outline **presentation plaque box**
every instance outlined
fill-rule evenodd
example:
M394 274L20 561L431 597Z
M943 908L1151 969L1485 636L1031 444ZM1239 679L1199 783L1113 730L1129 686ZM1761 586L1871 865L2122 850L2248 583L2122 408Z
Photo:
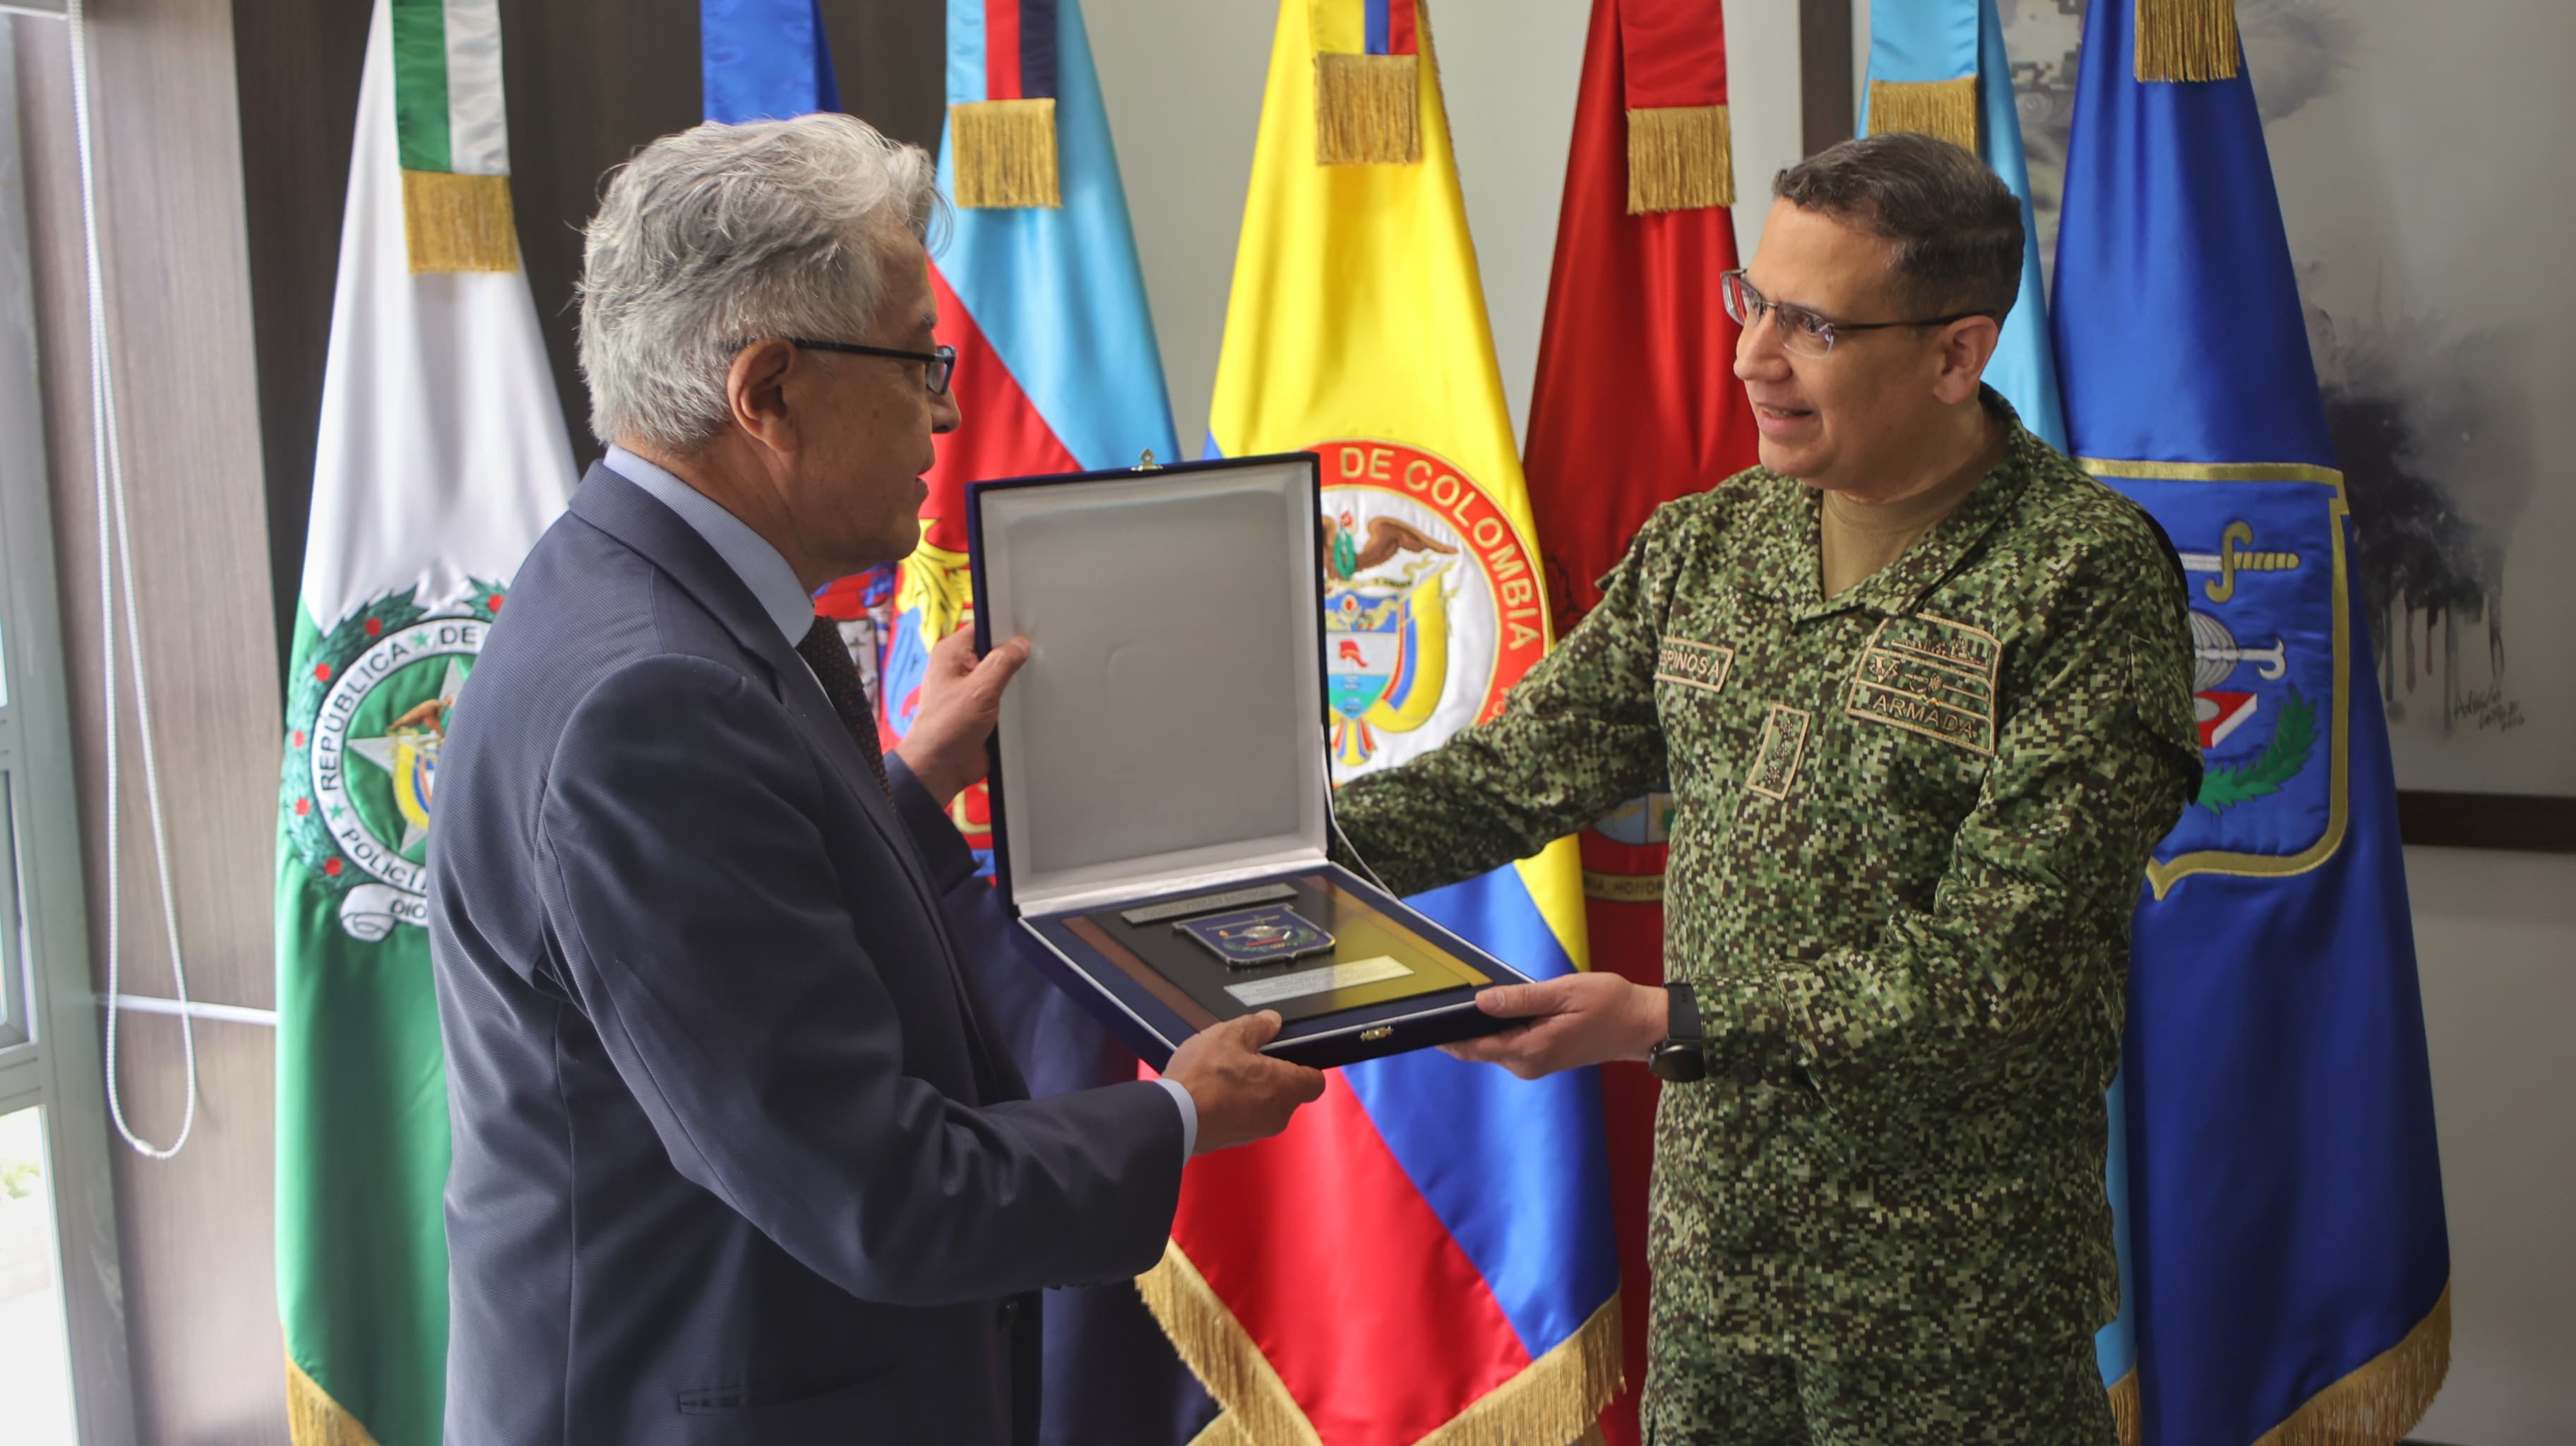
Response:
M1156 1069L1185 1038L1219 1021L1271 1008L1286 1024L1267 1052L1316 1067L1348 1063L1480 1034L1500 1026L1473 1006L1477 988L1526 978L1331 860L1318 463L1301 453L1125 471L978 483L968 490L977 642L1026 635L1033 656L1005 693L993 745L993 838L1001 893L1029 957Z

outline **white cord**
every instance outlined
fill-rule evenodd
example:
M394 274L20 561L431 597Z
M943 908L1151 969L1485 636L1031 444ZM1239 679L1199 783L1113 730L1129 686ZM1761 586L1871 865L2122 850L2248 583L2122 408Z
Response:
M1331 758L1329 743L1327 749L1327 811L1328 825L1334 837L1338 839L1353 861L1372 883L1390 898L1400 898L1378 876L1341 829L1334 802L1335 786L1330 783Z
M192 1130L198 1095L192 1016L181 1013L186 1096L179 1136L166 1148L155 1147L132 1132L122 1111L117 1068L121 954L119 802L115 601L122 592L153 846L177 998L184 1011L188 1000L154 752L133 568L110 351L101 244L97 219L84 0L67 0L84 236L91 358L94 489L98 525L104 706L108 1005L105 1032L105 1084L114 1124L127 1143L145 1157L168 1161L183 1148ZM121 590L111 564L110 523L114 529L113 561L122 571Z

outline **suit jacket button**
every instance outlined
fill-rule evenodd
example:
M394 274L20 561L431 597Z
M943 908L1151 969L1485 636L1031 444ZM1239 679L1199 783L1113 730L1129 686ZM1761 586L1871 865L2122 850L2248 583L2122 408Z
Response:
M1748 1088L1762 1082L1764 1069L1758 1058L1749 1055L1738 1058L1733 1067L1733 1076L1738 1084Z
M1000 1303L997 1312L997 1320L1001 1329L1008 1330L1014 1326L1019 1312L1019 1301L1015 1299L1007 1299Z

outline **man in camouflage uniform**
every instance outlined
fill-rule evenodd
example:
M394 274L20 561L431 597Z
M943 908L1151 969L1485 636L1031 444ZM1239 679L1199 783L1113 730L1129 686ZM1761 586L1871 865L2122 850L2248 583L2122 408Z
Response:
M2130 918L2149 853L2198 786L2189 635L2179 562L2150 518L2029 433L1980 378L2017 289L2023 246L2019 204L1970 154L1926 137L1889 136L1842 144L1781 175L1757 257L1726 289L1744 330L1736 367L1758 410L1763 466L1656 512L1607 581L1603 602L1513 692L1502 714L1404 767L1353 782L1338 805L1352 848L1396 891L1419 891L1502 865L1668 779L1676 804L1665 900L1667 992L1598 972L1486 993L1485 1008L1529 1023L1451 1050L1525 1074L1648 1054L1695 1004L1706 1076L1663 1091L1651 1198L1652 1334L1644 1419L1651 1443L1998 1443L2099 1446L2114 1435L2090 1340L2117 1309L2103 1095L2118 1063Z

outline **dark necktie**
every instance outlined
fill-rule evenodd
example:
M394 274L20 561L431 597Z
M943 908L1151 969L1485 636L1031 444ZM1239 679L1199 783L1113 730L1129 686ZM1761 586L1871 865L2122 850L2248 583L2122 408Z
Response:
M833 619L818 617L796 649L815 674L839 718L866 761L880 787L890 793L877 727L863 684Z

